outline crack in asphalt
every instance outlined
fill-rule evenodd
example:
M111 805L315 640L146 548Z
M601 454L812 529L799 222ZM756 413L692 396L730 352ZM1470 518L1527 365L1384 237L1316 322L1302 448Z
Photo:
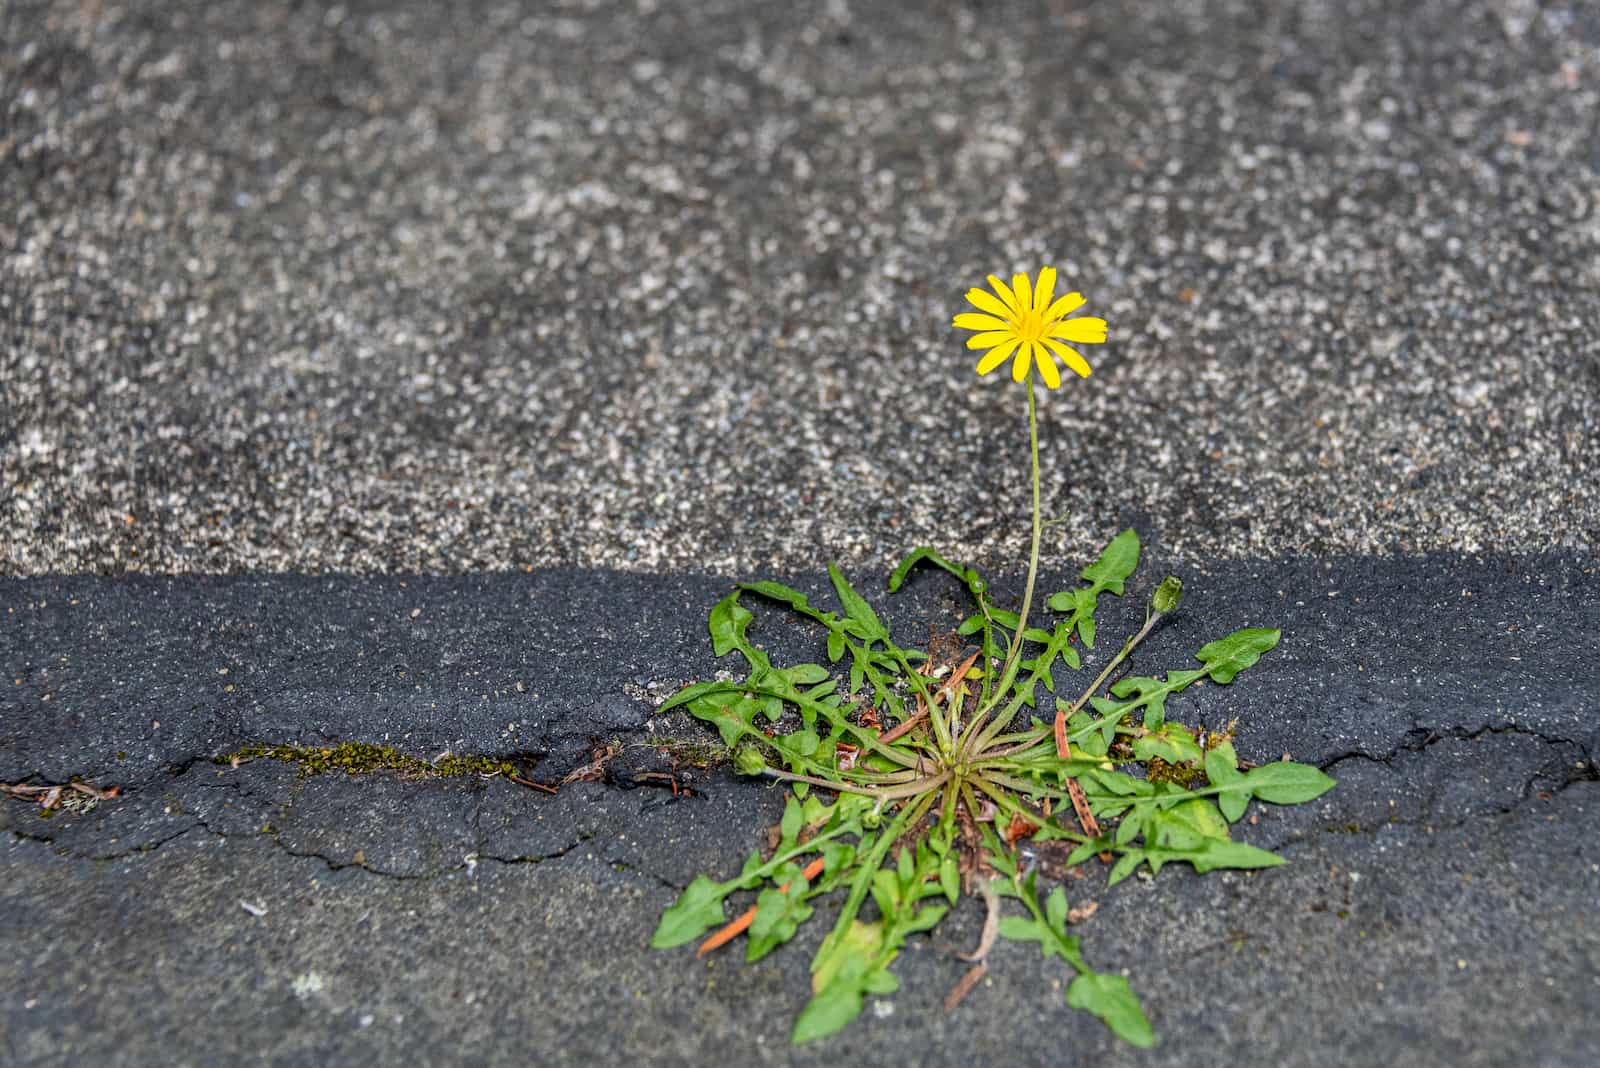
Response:
M1596 769L1587 745L1576 739L1550 734L1511 723L1505 723L1468 730L1464 728L1418 728L1407 732L1407 740L1398 744L1386 754L1376 755L1360 749L1349 750L1320 761L1316 766L1325 773L1345 761L1359 760L1389 766L1394 759L1404 753L1422 752L1441 741L1475 741L1486 736L1507 734L1532 738L1550 746L1566 745L1577 749L1583 759L1584 774L1577 776L1578 780L1595 778L1600 775Z
M1497 814L1508 815L1535 796L1535 786L1544 780L1543 799L1558 795L1577 782L1600 780L1600 774L1586 746L1578 740L1508 722L1473 728L1416 728L1388 752L1378 755L1359 749L1336 754L1317 764L1326 773L1349 761L1362 761L1390 767L1404 753L1422 753L1443 741L1476 741L1488 736L1507 734L1534 739L1547 747L1569 747L1583 758L1577 767L1568 762L1558 775L1547 765L1523 780L1516 804L1495 804ZM353 869L378 877L412 882L433 880L470 870L478 863L491 862L507 866L537 864L561 858L598 837L596 831L583 832L570 842L551 851L507 856L482 851L487 836L482 828L488 790L473 790L467 820L473 846L460 862L429 871L412 873L386 870L363 860L345 858L314 849L295 849L274 829L262 833L278 849L292 858L318 861L331 872ZM226 841L239 835L218 829L202 813L193 813L187 826L161 837L123 850L103 853L82 851L61 846L54 835L8 827L13 840L29 841L50 847L57 855L70 860L94 862L112 861L151 854L199 830ZM1336 828L1343 834L1368 836L1392 826L1427 826L1445 831L1469 822L1474 816L1445 821L1424 814L1396 816L1369 825L1356 820ZM288 811L285 803L261 795L245 781L194 782L202 790L226 790L267 810ZM643 877L668 890L681 893L682 886L624 857L596 856L601 861L622 872ZM164 766L162 778L180 779L199 765L215 763L212 756L198 755ZM1293 833L1275 846L1279 850L1294 848L1315 839L1316 833ZM602 782L605 790L624 790L622 785Z

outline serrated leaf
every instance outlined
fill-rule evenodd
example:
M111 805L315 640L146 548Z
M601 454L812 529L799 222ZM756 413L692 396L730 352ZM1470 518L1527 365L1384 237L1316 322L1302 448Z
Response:
M1263 765L1245 773L1244 782L1256 799L1277 804L1290 804L1306 802L1320 796L1335 785L1335 781L1315 767L1288 761L1281 761Z
M1071 1007L1089 1012L1100 1018L1120 1039L1140 1048L1150 1048L1154 1043L1154 1033L1137 997L1124 976L1090 972L1077 977L1068 988L1066 1002Z
M1239 671L1255 664L1263 653L1275 647L1282 633L1278 629L1246 628L1203 646L1195 656L1206 665L1206 670L1213 681L1224 684L1232 681Z
M669 948L692 941L711 928L724 922L723 898L731 890L705 876L696 877L680 895L676 903L664 911L650 944L655 949Z

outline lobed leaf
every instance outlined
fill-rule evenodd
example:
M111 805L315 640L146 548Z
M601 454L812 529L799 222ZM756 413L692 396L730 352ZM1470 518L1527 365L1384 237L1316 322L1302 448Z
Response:
M1275 647L1282 633L1279 629L1246 628L1203 646L1196 655L1206 666L1205 670L1215 682L1224 684L1232 681L1238 672L1255 664L1263 653Z
M750 648L745 635L753 616L750 611L738 603L739 591L735 590L713 607L709 620L709 628L713 643L714 656L721 657L736 649L748 652Z

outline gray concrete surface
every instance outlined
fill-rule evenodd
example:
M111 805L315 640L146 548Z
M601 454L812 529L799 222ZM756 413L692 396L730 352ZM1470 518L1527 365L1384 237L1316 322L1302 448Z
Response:
M1600 202L1600 20L1591 4L1315 2L913 4L696 2L501 4L11 3L2 9L5 182L0 183L1 566L8 572L451 572L563 564L644 570L819 565L830 557L880 568L900 544L935 539L959 556L1012 558L1027 508L1025 423L1016 389L978 378L950 318L985 274L1055 265L1112 325L1094 377L1044 405L1048 508L1069 546L1105 539L1131 510L1191 558L1432 551L1594 550L1600 533Z
M0 23L0 782L119 785L120 796L75 812L0 797L0 1052L6 1064L590 1063L1014 1064L1587 1065L1600 1061L1600 852L1594 832L1600 728L1600 331L1600 15L1587 3L971 3L175 4L10 0ZM824 561L843 560L874 590L897 554L923 541L982 566L1015 598L1027 504L1022 399L1009 381L978 380L949 318L982 275L1054 264L1112 325L1092 378L1043 399L1047 589L1130 522L1190 593L1139 656L1156 671L1238 625L1283 626L1284 644L1231 686L1184 694L1184 716L1239 721L1246 758L1293 753L1341 782L1315 805L1258 811L1251 840L1291 859L1271 872L1071 886L1102 906L1082 935L1095 965L1127 968L1164 1042L1141 1055L1061 1006L1060 973L1014 945L995 952L988 985L948 1018L938 1010L981 919L970 908L902 958L903 988L838 1038L794 1054L781 1041L806 992L806 942L754 965L645 949L658 912L697 871L729 872L780 811L776 792L664 757L660 740L705 740L700 724L653 709L679 683L713 673L704 615L733 578L776 577L822 592ZM602 777L547 793L501 780L299 777L278 762L213 763L247 743L346 743L503 757L547 785L614 749ZM951 623L959 590L929 574L892 602L902 635ZM804 629L767 615L759 635L776 653L815 657Z

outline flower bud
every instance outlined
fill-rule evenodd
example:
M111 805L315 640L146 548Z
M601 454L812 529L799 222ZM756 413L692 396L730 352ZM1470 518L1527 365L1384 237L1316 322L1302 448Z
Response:
M744 775L760 775L767 769L767 763L759 747L752 743L741 747L735 752L734 765L737 772Z
M1167 576L1155 591L1152 598L1152 605L1155 612L1162 615L1168 614L1178 607L1182 594L1182 584L1180 579L1175 576Z

